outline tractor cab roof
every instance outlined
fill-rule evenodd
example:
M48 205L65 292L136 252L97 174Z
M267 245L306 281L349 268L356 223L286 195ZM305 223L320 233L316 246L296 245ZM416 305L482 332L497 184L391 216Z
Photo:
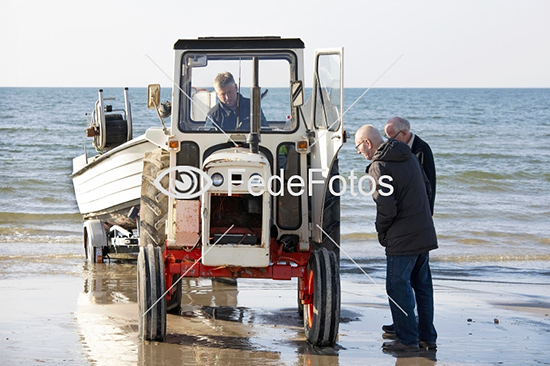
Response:
M283 38L275 36L268 36L264 37L200 37L197 39L179 39L174 45L174 50L199 49L229 49L236 50L241 49L245 50L256 49L303 49L305 46L302 40L298 38Z

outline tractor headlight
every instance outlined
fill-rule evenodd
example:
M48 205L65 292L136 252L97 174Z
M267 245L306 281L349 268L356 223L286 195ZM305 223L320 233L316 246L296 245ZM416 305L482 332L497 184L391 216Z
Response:
M251 175L249 180L251 185L256 185L263 184L263 180L262 176L258 173L255 173Z
M219 187L220 186L224 183L224 179L222 174L218 173L214 173L211 177L212 181L212 183L215 187Z

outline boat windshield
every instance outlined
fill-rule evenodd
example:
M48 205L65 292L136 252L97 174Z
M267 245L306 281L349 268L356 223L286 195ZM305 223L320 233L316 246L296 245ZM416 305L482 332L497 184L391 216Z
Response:
M247 134L250 130L250 117L251 107L250 98L253 81L253 57L258 57L258 83L261 89L261 133L290 133L297 128L298 113L291 106L290 84L297 79L296 56L291 52L245 54L241 53L204 53L188 52L182 56L182 78L180 86L182 91L180 100L179 129L184 132L219 133L226 132Z

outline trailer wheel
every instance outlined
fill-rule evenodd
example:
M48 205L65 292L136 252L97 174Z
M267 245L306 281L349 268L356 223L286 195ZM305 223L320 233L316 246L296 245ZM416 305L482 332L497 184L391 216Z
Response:
M83 226L84 242L84 248L87 260L92 263L103 263L103 250L107 245L107 235L105 230L103 221L95 219L85 221Z
M167 217L168 207L168 197L157 189L153 182L159 174L169 166L169 153L162 149L157 149L145 154L143 165L140 210L140 245L145 246L150 245L164 247L166 239L165 225ZM161 180L161 184L166 188L168 187L168 174Z
M334 346L338 335L338 331L340 314L340 281L338 263L337 257L335 253L324 248L312 252L310 258L307 268L307 279L304 290L311 300L309 304L304 304L304 326L306 337L309 343L315 346Z
M138 294L138 323L139 335L142 340L151 340L164 341L166 334L166 302L164 298L160 299L165 292L164 265L161 249L151 245L144 247L140 247L140 251L138 257L137 280Z
M87 260L92 263L103 263L103 257L102 248L100 247L94 247L91 243L87 243Z

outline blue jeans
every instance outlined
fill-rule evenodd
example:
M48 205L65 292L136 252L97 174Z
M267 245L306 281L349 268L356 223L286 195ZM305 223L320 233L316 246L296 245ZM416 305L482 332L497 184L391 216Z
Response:
M430 343L436 343L437 333L433 324L434 311L432 278L429 263L429 252L420 255L400 256L387 256L386 290L389 297L395 301L399 306L395 305L393 301L389 300L391 311L398 340L405 345L418 345L418 340ZM414 312L416 303L418 314L418 324Z

